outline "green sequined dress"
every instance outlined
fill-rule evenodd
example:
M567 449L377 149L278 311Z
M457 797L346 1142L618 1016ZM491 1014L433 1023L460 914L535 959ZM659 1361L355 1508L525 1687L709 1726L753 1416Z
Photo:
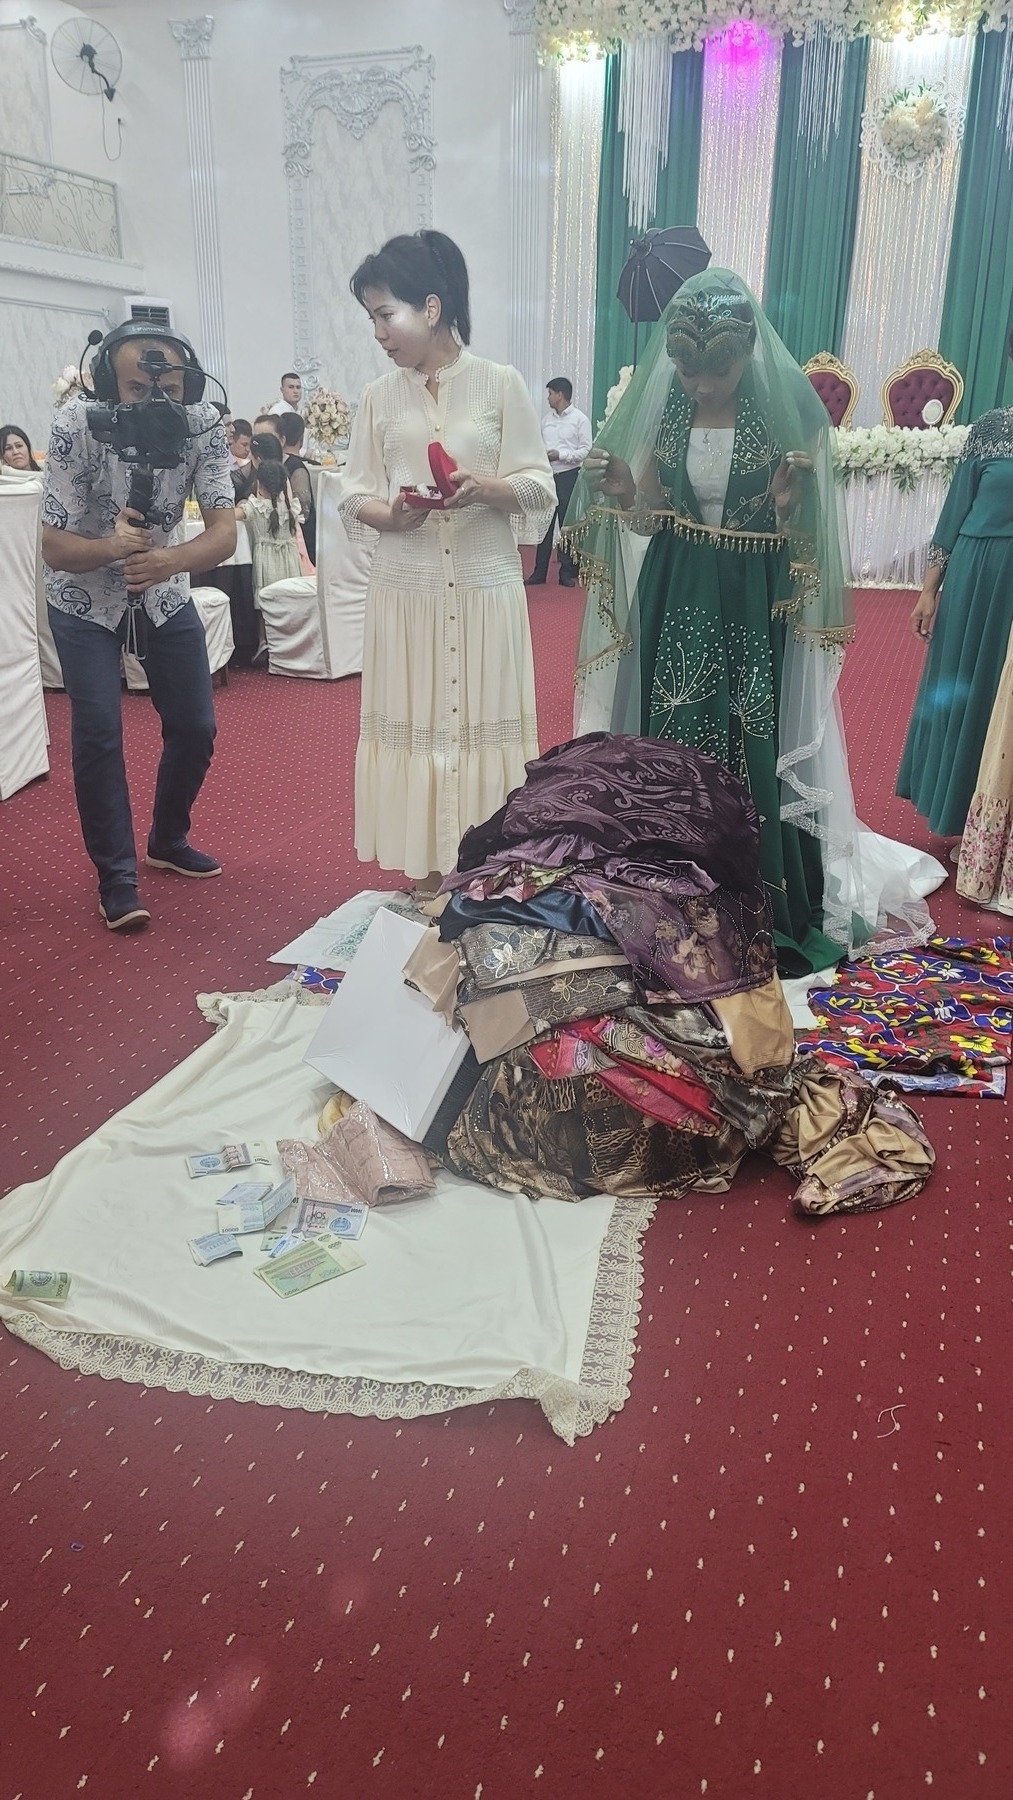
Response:
M781 973L795 976L835 963L844 951L823 933L823 866L819 840L780 819L780 786L777 774L779 701L786 635L792 628L793 588L790 546L780 533L770 485L786 448L775 443L749 390L740 390L720 530L714 530L712 505L705 509L689 475L693 403L675 384L661 423L655 451L659 481L677 523L656 532L648 548L640 579L641 729L644 735L673 739L713 755L744 780L761 819L761 866L772 910Z

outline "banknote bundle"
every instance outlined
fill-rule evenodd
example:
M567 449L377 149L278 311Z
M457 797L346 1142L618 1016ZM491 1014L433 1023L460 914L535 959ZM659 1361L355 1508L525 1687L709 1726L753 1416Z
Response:
M188 1173L192 1177L233 1172L240 1169L252 1166L254 1160L246 1144L227 1145L219 1152L192 1152L185 1157Z
M243 1255L235 1233L213 1232L200 1237L188 1239L188 1246L195 1262L201 1266L207 1266L216 1261L235 1255Z
M219 1232L244 1234L264 1231L288 1208L294 1203L296 1196L295 1179L290 1177L275 1187L270 1183L239 1183L227 1193L217 1207Z
M14 1296L39 1300L58 1305L64 1304L69 1294L71 1286L71 1275L65 1271L15 1270L5 1284L5 1290Z
M292 1297L364 1265L364 1260L354 1248L337 1238L326 1240L310 1239L296 1245L277 1258L257 1267L254 1272L272 1291L282 1297Z

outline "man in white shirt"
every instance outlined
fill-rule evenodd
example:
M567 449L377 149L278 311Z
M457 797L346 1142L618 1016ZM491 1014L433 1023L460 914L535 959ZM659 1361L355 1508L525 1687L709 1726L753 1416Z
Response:
M525 582L526 587L546 584L557 518L563 520L582 464L593 442L589 419L572 404L572 384L567 377L553 377L546 386L548 410L543 419L541 429L549 461L552 466L557 496L557 509L549 529L538 548L533 573ZM567 587L576 586L577 570L574 561L561 542L558 553L561 585Z
M300 413L302 401L302 384L300 376L295 372L290 371L282 375L280 384L281 396L268 410L270 414L275 415L291 412Z

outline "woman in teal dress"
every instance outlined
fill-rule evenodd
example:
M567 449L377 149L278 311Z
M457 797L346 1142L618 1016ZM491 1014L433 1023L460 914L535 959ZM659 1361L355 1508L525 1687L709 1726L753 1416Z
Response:
M716 756L748 786L761 817L761 857L783 972L798 975L839 961L852 937L850 911L835 934L826 917L823 847L831 835L824 815L831 799L810 766L826 731L851 616L838 530L826 410L739 278L726 271L711 271L685 284L667 310L629 389L587 459L570 519L590 592L577 681L581 687L611 669L610 729L675 739ZM787 736L781 725L786 679L795 697L797 716ZM811 641L809 669L790 652L799 631Z
M971 428L936 528L926 578L912 617L912 628L929 649L907 736L897 784L897 794L912 801L933 832L942 837L960 836L964 829L1013 624L1013 409L998 409L985 414Z

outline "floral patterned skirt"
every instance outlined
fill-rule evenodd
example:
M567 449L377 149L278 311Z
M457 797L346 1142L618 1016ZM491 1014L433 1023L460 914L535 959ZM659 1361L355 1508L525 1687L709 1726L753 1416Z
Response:
M1013 916L1013 638L1012 634L990 719L977 780L961 842L956 886L960 896L998 912Z

